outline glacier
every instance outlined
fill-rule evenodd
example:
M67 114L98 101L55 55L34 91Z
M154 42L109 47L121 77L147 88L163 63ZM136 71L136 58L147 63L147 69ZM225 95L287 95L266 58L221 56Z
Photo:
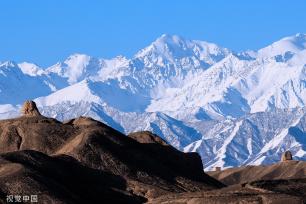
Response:
M58 62L49 67L43 67L31 62L16 63L12 61L0 62L0 118L4 119L18 116L20 107L24 100L34 99L43 114L62 121L83 115L95 118L126 134L136 131L149 130L163 137L167 142L180 150L188 152L198 152L202 157L204 170L210 170L216 167L228 168L234 166L268 164L278 161L283 151L290 150L296 159L306 160L306 117L305 113L306 93L306 34L298 34L281 39L264 48L254 51L236 52L209 42L185 39L179 36L164 34L145 48L136 53L131 59L121 56L110 59L97 58L82 54L73 54L62 62Z

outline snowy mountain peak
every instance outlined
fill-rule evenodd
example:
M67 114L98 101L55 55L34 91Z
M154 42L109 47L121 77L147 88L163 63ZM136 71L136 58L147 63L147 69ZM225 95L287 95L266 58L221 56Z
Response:
M219 61L232 52L225 48L223 48L215 44L202 41L185 39L176 35L170 35L164 34L147 47L143 49L135 55L135 58L139 59L144 62L145 67L153 67L157 65L159 67L165 67L171 64L177 67L188 67L193 66L199 67L206 68Z
M63 62L58 63L52 66L47 69L47 73L55 73L59 75L60 76L68 78L68 80L69 84L73 84L78 82L84 79L89 76L97 74L97 73L100 69L100 60L97 59L83 54L75 54L70 56Z
M173 52L177 51L186 50L186 40L178 36L174 35L172 36L167 34L163 34L162 36L155 40L152 44L138 52L135 56L141 58L147 56L152 56L156 57L160 55L164 56L162 57L170 58L173 53Z
M67 64L67 65L71 65L83 63L84 65L84 63L88 63L88 61L89 61L91 57L85 54L81 54L77 53L72 55L71 55L63 62Z
M156 40L151 44L155 49L161 53L164 52L170 52L174 53L179 50L183 50L187 51L191 47L193 46L193 42L192 41L176 35L163 34L163 35ZM178 57L180 57L179 55Z
M177 35L164 34L162 35L160 36L162 37L157 38L155 42L152 43L154 44L179 44L185 42L183 41L187 41L184 38Z
M298 33L296 35L288 37L286 37L282 39L283 41L287 40L290 41L298 47L302 48L300 49L305 49L306 45L306 34Z
M296 35L283 38L280 40L258 51L260 57L264 58L267 57L273 57L278 55L293 54L294 54L306 49L306 35L298 33Z
M27 75L33 76L42 75L44 72L44 70L37 65L32 63L26 62L21 62L23 63L19 63L18 65L24 74L29 74Z

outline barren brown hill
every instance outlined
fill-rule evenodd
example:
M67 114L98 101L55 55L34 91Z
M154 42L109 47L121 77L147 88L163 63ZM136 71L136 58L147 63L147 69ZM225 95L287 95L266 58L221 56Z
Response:
M267 166L248 166L233 168L226 169L222 171L215 171L207 172L209 175L219 180L228 185L243 183L259 180L266 180L289 179L295 179L306 178L306 162L302 161L288 160L271 165Z
M163 143L161 139L156 136L148 142L145 138L151 138L151 133L146 132L138 133L128 137L106 125L90 118L82 117L68 121L63 123L51 118L47 118L36 113L36 106L32 106L24 111L25 115L18 118L0 121L0 151L3 161L0 165L1 172L5 175L2 179L14 177L13 181L17 182L20 187L28 184L27 178L35 180L34 187L28 188L40 196L45 203L56 203L67 193L67 201L72 203L79 198L76 186L81 186L86 183L87 191L99 192L102 201L104 197L108 198L108 193L113 196L117 191L119 201L125 196L129 199L139 201L156 197L162 194L216 189L224 186L222 183L204 173L199 155L195 153L183 153L170 146ZM87 174L94 171L102 177L96 178L102 182L103 178L114 179L115 187L107 186L111 181L106 183L106 191L100 191L95 183L89 185L90 181L96 180ZM6 188L1 188L2 195L15 193L24 188ZM67 174L68 178L70 172L74 175L67 182L56 184ZM75 169L85 167L79 174L80 180L72 168L67 167L74 164ZM60 196L57 191L53 193L57 185L64 191ZM48 169L56 170L53 175ZM66 159L64 165L61 157ZM82 201L88 198L83 196ZM45 186L51 184L56 186Z

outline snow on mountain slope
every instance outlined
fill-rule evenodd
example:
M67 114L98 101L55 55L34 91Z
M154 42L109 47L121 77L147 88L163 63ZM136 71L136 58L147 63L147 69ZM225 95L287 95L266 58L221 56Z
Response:
M101 60L102 67L100 71L98 73L98 77L94 77L97 79L99 79L103 81L109 79L114 79L119 78L119 79L124 76L128 76L131 70L129 66L130 60L122 56L119 56L109 60L105 59Z
M0 65L0 104L10 104L15 105L20 104L24 101L30 98L35 98L41 96L49 95L52 91L49 85L48 86L48 81L47 77L43 76L32 76L23 73L16 63L12 62L6 62Z
M83 101L75 103L69 101L65 101L52 105L44 105L37 100L39 109L41 110L42 114L50 117L54 117L62 121L65 121L80 116L80 115L92 117L103 122L116 129L126 134L137 131L146 130L154 132L163 138L177 148L181 149L185 146L193 141L201 138L201 136L195 129L184 124L183 122L170 117L162 113L147 113L125 112L118 111L117 109L110 107L105 104L101 104L87 101Z
M22 62L24 63L19 63L18 65L21 69L21 71L25 74L29 74L27 75L33 76L42 75L44 71L43 69L38 66L38 65L26 62Z
M179 36L163 35L130 59L120 56L110 59L101 59L81 54L71 55L65 60L47 68L41 68L35 64L6 62L0 65L0 118L17 116L19 106L25 99L35 99L43 114L64 120L82 115L94 117L125 133L141 130L150 130L160 135L171 144L182 150L199 152L203 159L204 167L208 169L218 166L226 167L241 165L267 163L278 160L278 156L286 149L292 150L297 158L305 159L305 141L304 110L300 107L305 107L306 99L306 35L299 34L284 38L258 51L249 51L237 53L208 42L185 39Z
M188 145L184 150L185 152L196 151L202 156L205 170L210 170L217 166L222 167L222 168L243 165L250 165L268 164L279 161L283 152L287 150L291 151L296 159L306 160L305 133L306 135L305 127L306 109L298 108L300 109L286 110L276 110L272 112L263 112L251 114L239 119L226 120L216 124L208 131L204 133L202 139Z
M145 96L136 95L124 89L119 86L117 81L111 80L105 82L90 80L92 79L86 79L77 83L55 92L46 97L42 97L35 99L36 103L40 106L51 106L60 103L65 102L74 103L82 101L100 104L105 104L112 107L124 112L131 112L135 111L138 112L143 111L144 108L149 101Z
M191 40L187 40L175 35L171 36L171 35L164 34L150 45L136 54L134 58L140 58L144 63L146 67L151 67L156 66L164 67L168 64L174 64L183 68L186 66L183 65L188 65L192 64L194 68L195 67L203 66L203 67L211 65L219 61L229 54L230 52L228 49L220 47L212 43L201 41ZM187 66L186 68L191 68Z
M171 87L181 87L181 81L188 75L208 68L212 65L220 61L231 53L228 49L220 47L212 43L202 41L188 40L178 36L163 35L150 45L137 53L132 60L130 64L132 68L132 75L141 87L151 89L159 85Z
M98 96L94 95L88 86L87 79L76 84L72 85L53 93L50 95L46 97L40 97L35 100L38 106L48 106L55 105L55 104L67 101L71 103L76 103L80 101L89 102L99 103L101 100Z
M187 108L204 107L204 109L222 115L229 115L237 117L248 111L249 108L247 103L241 96L239 92L230 86L241 77L247 69L248 71L252 69L253 62L249 62L241 60L231 53L230 55L212 66L207 70L196 73L186 80L183 87L175 89L171 88L164 90L165 94L154 100L147 109L147 111L154 111L158 110L166 112L176 112Z
M299 33L294 36L286 37L258 51L258 56L261 58L266 58L270 57L281 56L283 55L285 58L285 60L289 58L294 54L306 49L306 36L305 34L301 34Z
M101 68L100 69L101 64L100 60L86 55L80 54L76 54L70 56L63 62L58 63L50 67L45 71L48 73L55 73L60 76L64 77L69 79L68 80L69 84L73 84L84 79L85 77L95 75Z
M259 51L260 55L259 59L249 59L241 58L239 54L230 54L220 61L211 66L206 70L201 70L184 81L182 86L177 88L169 87L164 87L158 97L154 99L146 111L161 111L169 113L177 112L185 108L196 107L202 107L207 111L213 112L225 116L239 117L249 112L255 112L272 110L278 108L288 108L303 107L306 101L305 82L305 69L306 50L303 48L306 41L305 35L299 35L292 37L283 39L266 48ZM279 54L284 52L285 49L293 51L290 60L286 54L281 57L287 60L280 60ZM282 48L279 53L273 51L271 49L278 50ZM263 55L266 51L269 55ZM277 55L272 58L273 53Z
M305 65L290 65L272 60L265 63L258 67L254 70L246 77L239 80L234 86L242 95L248 102L252 112L256 112L269 110L277 108L286 108L303 107L306 101L305 86Z

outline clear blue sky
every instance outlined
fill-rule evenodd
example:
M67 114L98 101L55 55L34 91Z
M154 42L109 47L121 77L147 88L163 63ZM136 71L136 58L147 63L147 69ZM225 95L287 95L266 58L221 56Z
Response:
M122 0L0 0L0 61L9 60L34 62L42 66L49 66L61 60L74 53L85 53L92 56L108 58L120 55L131 57L140 49L146 46L164 33L179 35L189 39L197 39L213 42L236 51L261 48L285 36L301 33L306 33L306 0L259 0L255 1L235 0Z

